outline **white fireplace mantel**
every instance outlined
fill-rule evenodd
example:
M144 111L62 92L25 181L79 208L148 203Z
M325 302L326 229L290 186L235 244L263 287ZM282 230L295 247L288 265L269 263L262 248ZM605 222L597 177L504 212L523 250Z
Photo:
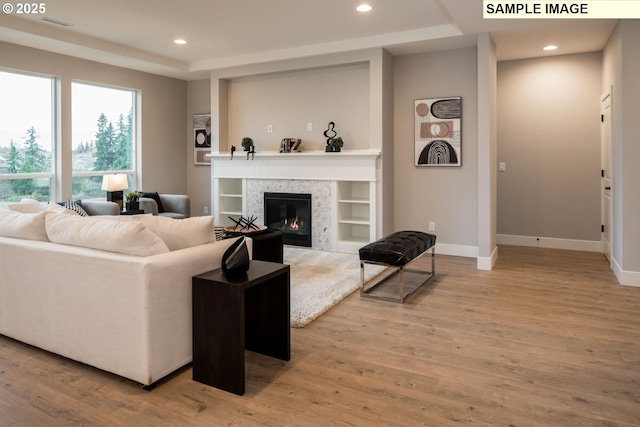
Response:
M346 150L338 153L327 153L323 151L309 151L297 153L259 152L248 158L246 152L236 151L232 160L230 153L213 153L208 155L211 160L212 197L213 213L218 225L233 225L228 221L228 217L249 216L263 217L262 200L264 191L312 193L313 213L314 222L312 244L317 249L356 253L359 248L379 237L381 222L377 200L379 188L381 156L380 150Z
M258 152L247 160L247 153L243 151L236 151L232 161L230 153L212 153L207 155L212 161L212 178L278 179L292 179L350 181L376 181L378 178L380 150L369 149L371 150L345 150L338 153L329 153L322 151L306 151L298 153Z

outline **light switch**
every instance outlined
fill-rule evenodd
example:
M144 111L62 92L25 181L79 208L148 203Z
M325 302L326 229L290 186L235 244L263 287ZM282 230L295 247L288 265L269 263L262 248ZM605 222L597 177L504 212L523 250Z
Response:
M501 172L505 172L506 170L506 163L504 162L500 162L499 165L499 171Z

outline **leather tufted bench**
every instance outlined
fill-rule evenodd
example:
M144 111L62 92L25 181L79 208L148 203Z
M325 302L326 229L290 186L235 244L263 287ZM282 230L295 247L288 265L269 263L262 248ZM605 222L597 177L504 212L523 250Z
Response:
M364 246L359 251L361 270L361 282L360 295L363 297L380 299L403 303L419 288L435 275L435 250L436 236L418 231L399 231ZM393 272L367 288L365 288L364 275L364 264L375 264L388 266L393 268ZM393 276L400 273L399 294L398 298L373 293L373 291ZM407 265L429 251L431 248L431 271L415 270L406 269ZM412 288L405 290L404 272L420 275L421 282Z

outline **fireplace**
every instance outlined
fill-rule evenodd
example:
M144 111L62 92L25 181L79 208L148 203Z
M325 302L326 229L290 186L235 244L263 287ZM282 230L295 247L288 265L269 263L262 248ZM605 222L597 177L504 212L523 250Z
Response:
M267 227L283 231L283 243L292 245L310 247L312 246L311 239L312 222L311 207L311 194L279 193L272 193L264 192L264 223Z

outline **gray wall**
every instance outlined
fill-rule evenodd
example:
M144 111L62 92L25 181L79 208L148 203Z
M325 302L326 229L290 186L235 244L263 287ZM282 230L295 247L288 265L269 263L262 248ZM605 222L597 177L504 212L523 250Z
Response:
M475 47L451 51L396 57L394 72L395 83L394 94L394 186L395 230L410 229L428 232L428 221L435 221L439 247L453 245L462 247L446 249L446 252L477 256L478 234L478 179L476 52ZM462 167L431 168L414 166L414 99L448 97L462 96Z
M187 84L187 114L186 121L187 125L186 136L187 143L186 148L187 194L189 194L191 202L191 215L196 216L207 215L211 213L211 206L210 202L211 194L211 167L202 165L194 165L193 120L193 115L198 114L210 114L211 110L210 103L210 79L190 81ZM205 206L207 210L205 214Z
M601 91L601 74L602 54L592 53L498 62L498 162L506 162L506 172L498 172L497 233L503 235L542 237L595 241L600 241L601 206L600 199L600 144L599 99Z
M76 80L141 90L141 152L139 156L141 160L138 188L148 191L156 191L168 193L187 193L186 172L186 152L184 144L186 129L186 81L179 80L108 65L12 44L0 42L0 67L43 74L58 77L62 104L62 114L59 131L62 139L62 151L59 155L59 163L70 171L71 159L71 82ZM71 197L71 182L70 177L65 176L65 185L61 188L56 197L60 199Z
M243 137L252 137L257 151L279 151L281 138L301 138L303 150L323 150L326 144L326 139L323 134L332 120L335 124L335 130L345 141L344 149L369 149L369 64L357 64L337 67L285 72L230 79L228 86L228 145L235 145L238 150L242 150L240 143ZM225 147L222 140L220 151L227 151L229 147ZM312 123L313 131L307 131L307 123ZM267 125L272 125L273 133L267 133Z

